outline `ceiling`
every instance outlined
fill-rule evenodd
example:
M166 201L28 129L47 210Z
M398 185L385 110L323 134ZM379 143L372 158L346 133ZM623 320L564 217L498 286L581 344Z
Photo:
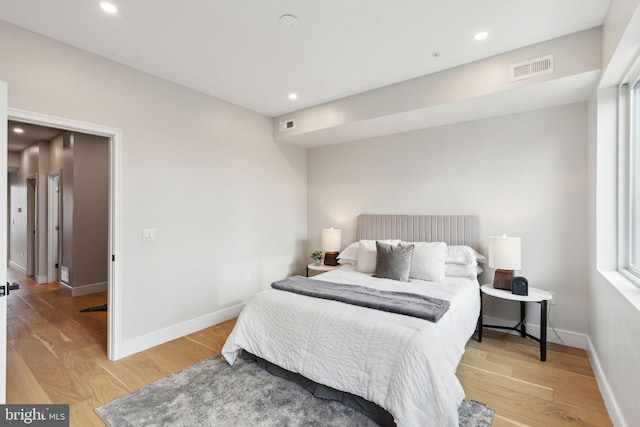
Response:
M18 122L9 120L8 123L8 152L19 152L37 142L48 142L65 132L65 130ZM16 128L22 129L24 133L15 133Z
M99 8L97 0L2 0L0 19L159 77L273 117L391 84L432 73L543 41L602 25L610 0L545 0L525 1L503 0L405 0L401 2L386 0L236 0L232 1L212 0L112 0L120 11L115 15L108 15ZM284 13L297 17L297 26L281 26L280 18ZM490 34L484 41L475 41L473 35L485 30ZM298 93L298 99L290 100L287 95L292 92Z

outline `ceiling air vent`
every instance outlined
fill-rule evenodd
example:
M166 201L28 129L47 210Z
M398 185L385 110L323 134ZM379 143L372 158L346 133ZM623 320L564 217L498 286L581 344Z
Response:
M67 132L63 134L63 150L67 150L71 148L72 140L72 134L69 132Z
M289 131L295 129L295 122L294 118L289 120L283 121L279 123L279 132L284 132Z
M547 56L538 58L511 65L510 68L510 80L515 81L529 78L540 75L552 73L553 71L553 55L549 55Z

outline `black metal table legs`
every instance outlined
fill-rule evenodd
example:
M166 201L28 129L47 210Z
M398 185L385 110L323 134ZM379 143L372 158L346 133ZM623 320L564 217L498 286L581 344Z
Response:
M520 303L520 322L513 327L493 325L483 325L483 294L480 290L480 312L477 324L478 336L478 341L482 342L483 327L511 330L518 332L523 337L528 337L540 343L540 360L544 362L546 359L547 335L547 300L536 301L540 306L540 337L536 337L528 333L526 329L526 302L522 301Z

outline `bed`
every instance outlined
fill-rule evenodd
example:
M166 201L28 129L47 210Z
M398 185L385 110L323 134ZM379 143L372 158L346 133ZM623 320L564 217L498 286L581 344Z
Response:
M231 365L242 350L310 380L365 399L389 412L397 426L458 426L457 409L465 395L455 373L467 342L474 332L479 314L479 286L475 274L443 277L439 282L411 278L409 282L373 277L357 264L365 258L360 248L359 260L341 259L342 268L313 277L319 281L362 286L386 292L398 291L424 295L448 302L448 309L436 323L419 318L273 289L259 292L247 303L221 352ZM477 248L478 218L474 216L430 216L360 215L357 222L356 241L362 249L365 242L395 239L404 242L446 242L447 268L453 265L477 272L477 261L482 257L472 249ZM460 257L460 250L471 257L467 260L449 258L450 251Z

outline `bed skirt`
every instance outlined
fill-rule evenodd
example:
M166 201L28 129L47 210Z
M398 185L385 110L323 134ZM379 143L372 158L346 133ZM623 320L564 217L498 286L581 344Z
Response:
M395 427L396 425L393 417L390 413L380 406L361 397L326 386L315 382L297 373L292 372L285 369L244 350L242 352L242 358L247 361L251 361L255 362L261 367L273 375L287 379L303 387L318 398L340 402L363 413L376 423L383 427Z

